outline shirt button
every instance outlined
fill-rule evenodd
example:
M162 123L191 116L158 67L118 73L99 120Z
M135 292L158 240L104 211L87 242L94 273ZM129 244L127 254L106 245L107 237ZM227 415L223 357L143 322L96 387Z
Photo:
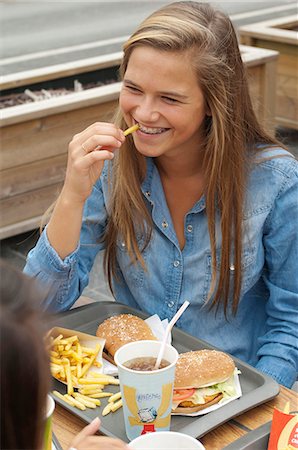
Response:
M235 267L233 263L230 267L230 271L234 271L235 269Z
M151 194L150 191L148 191L144 194L148 197L150 197Z
M173 267L177 267L181 264L180 263L177 259L176 261L174 261L173 265L175 266Z
M193 230L193 226L192 225L188 225L187 228L187 230L190 234Z
M174 301L170 301L169 303L168 301L168 307L171 308L174 306Z
M164 220L162 223L162 227L165 228L169 227L168 226L168 223Z
M126 245L124 241L121 242L121 247L124 248L126 247Z

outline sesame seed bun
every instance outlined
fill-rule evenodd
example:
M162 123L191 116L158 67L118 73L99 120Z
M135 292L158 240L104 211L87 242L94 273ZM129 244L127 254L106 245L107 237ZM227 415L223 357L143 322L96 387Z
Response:
M192 351L180 354L176 365L174 389L199 388L205 386L210 386L214 384L226 381L234 372L235 366L233 359L225 353L220 351L204 349L205 350Z
M99 325L96 334L97 336L106 340L105 348L113 358L118 349L125 344L136 341L143 340L157 340L150 328L144 320L131 314L120 314L109 318Z

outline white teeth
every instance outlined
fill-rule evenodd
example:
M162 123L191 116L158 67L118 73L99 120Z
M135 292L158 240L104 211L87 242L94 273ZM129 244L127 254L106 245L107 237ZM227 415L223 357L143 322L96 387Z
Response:
M141 131L147 134L159 134L167 130L166 128L152 128L146 127L140 124L139 123L139 127L140 131Z

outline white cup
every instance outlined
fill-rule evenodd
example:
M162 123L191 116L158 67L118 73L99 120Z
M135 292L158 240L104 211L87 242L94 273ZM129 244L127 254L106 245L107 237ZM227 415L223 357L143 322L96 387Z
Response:
M170 364L162 369L150 371L139 371L128 368L124 365L127 361L140 357L152 357L157 358L162 342L149 340L143 340L129 343L121 347L117 351L114 358L117 365L123 404L123 410L126 434L130 441L141 435L148 433L163 431L168 431L170 428L172 397L174 381L175 367L178 357L178 353L175 348L167 344L165 348L164 357Z
M192 437L188 435L182 433L169 431L160 431L162 432L150 433L137 437L127 445L133 450L205 450L205 448L199 441Z

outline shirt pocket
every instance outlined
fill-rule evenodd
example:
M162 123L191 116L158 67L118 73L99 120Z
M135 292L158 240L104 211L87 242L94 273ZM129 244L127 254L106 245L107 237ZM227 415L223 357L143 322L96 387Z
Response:
M241 267L242 267L242 275L241 296L251 288L253 283L252 282L255 278L255 269L254 271L256 256L256 247L244 247L243 251ZM203 300L207 302L211 281L212 276L211 252L207 252L205 260L205 279L203 296ZM230 286L233 287L234 281L234 272L235 268L233 263L231 263L230 268ZM219 266L220 260L220 252L219 249L216 253L217 262L217 266ZM217 283L219 278L219 270L217 270Z
M117 243L117 259L118 265L126 282L128 287L132 284L138 288L143 286L145 274L146 270L142 266L140 262L132 263L132 262L125 243L122 239L118 238ZM144 238L138 238L138 246L141 250L144 246ZM148 245L142 254L145 264L147 259L147 253Z

